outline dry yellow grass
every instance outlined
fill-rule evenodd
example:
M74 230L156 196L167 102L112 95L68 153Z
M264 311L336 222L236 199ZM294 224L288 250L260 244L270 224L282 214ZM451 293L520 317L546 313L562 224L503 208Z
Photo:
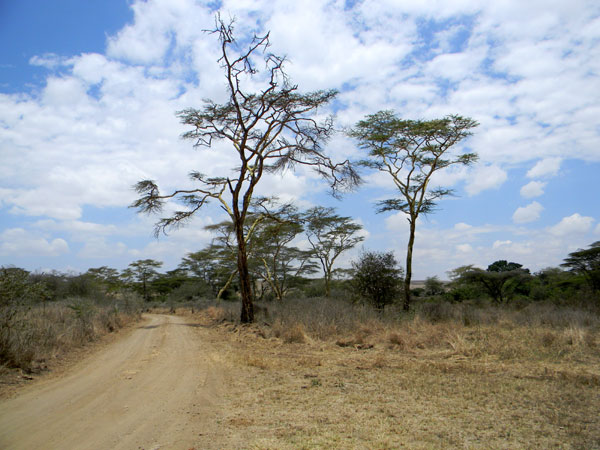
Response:
M454 320L433 323L417 318L397 325L375 321L358 324L354 329L321 340L300 324L289 336L268 325L243 326L212 321L214 331L227 350L223 355L229 367L228 387L219 425L230 440L230 448L273 449L304 449L329 448L352 449L431 448L600 448L600 356L598 350L598 320L594 319L588 326L577 324L558 326L521 323L508 315L493 323L466 326ZM199 316L208 325L212 320L201 312ZM288 337L302 332L303 340Z

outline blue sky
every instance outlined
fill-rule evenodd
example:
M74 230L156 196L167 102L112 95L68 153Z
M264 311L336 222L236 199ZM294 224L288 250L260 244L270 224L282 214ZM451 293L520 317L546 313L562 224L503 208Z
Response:
M340 130L381 109L392 109L406 119L431 119L455 113L475 118L481 124L457 151L476 151L481 161L467 170L452 170L438 174L437 184L455 189L457 196L440 201L438 211L419 220L414 257L414 277L445 276L446 271L467 263L484 267L498 259L515 260L534 271L559 264L568 253L600 239L600 205L598 199L600 156L600 6L596 1L529 1L477 2L461 0L419 2L399 0L331 1L287 1L101 0L25 0L0 2L0 265L14 265L33 270L85 270L103 265L122 269L135 259L152 258L164 261L166 269L174 268L186 253L203 248L212 238L202 227L224 219L218 207L209 207L187 227L157 240L151 236L156 217L139 216L126 207L136 198L131 186L140 179L152 178L166 190L188 185L186 173L197 168L211 175L222 175L235 165L230 149L220 143L210 150L196 150L178 137L185 131L173 113L187 107L201 107L203 98L224 101L224 78L216 61L219 56L214 37L201 32L213 25L215 9L237 18L238 37L271 30L272 52L289 57L287 72L302 91L335 88L341 91L335 105L336 123ZM404 259L408 225L402 214L375 214L372 203L394 195L393 187L384 174L364 173L365 185L338 201L327 196L327 186L306 170L263 179L260 190L307 207L319 204L333 206L365 226L364 248L394 251L400 261ZM328 152L337 159L362 157L354 142L340 133L329 142ZM340 262L347 266L358 249Z

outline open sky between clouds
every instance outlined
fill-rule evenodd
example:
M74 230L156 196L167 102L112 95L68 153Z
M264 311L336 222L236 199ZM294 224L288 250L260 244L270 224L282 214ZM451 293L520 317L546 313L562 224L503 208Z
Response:
M498 259L509 259L535 270L559 264L568 253L600 239L600 4L596 1L484 1L452 0L419 2L399 0L329 1L246 0L228 1L162 0L132 1L26 0L0 2L0 263L32 269L84 270L104 265L122 269L135 259L152 258L164 261L166 269L174 268L187 252L199 250L212 240L203 227L225 218L216 205L203 211L190 225L156 241L151 234L156 217L141 216L126 207L136 198L131 186L140 179L153 178L166 190L188 185L187 173L195 169L211 175L226 174L236 163L223 142L208 150L197 150L178 137L186 130L175 117L176 110L202 106L202 98L225 101L224 77L217 63L219 49L215 37L202 31L213 27L215 12L236 18L238 37L271 31L272 52L288 57L287 72L301 91L337 88L341 94L324 114L334 113L340 130L381 109L392 109L407 119L431 119L454 113L472 117L481 124L462 149L477 152L481 159L473 168L440 172L435 183L455 190L457 195L440 201L438 210L418 223L414 260L414 277L445 276L446 271L467 263L484 267ZM364 173L365 185L338 201L327 195L328 187L309 171L300 170L262 180L260 189L305 208L314 205L333 206L365 226L364 248L395 251L400 262L404 259L408 224L402 214L375 214L373 203L396 194L385 174ZM328 152L337 159L362 157L354 142L339 132L328 144ZM341 264L347 266L360 249L354 250Z

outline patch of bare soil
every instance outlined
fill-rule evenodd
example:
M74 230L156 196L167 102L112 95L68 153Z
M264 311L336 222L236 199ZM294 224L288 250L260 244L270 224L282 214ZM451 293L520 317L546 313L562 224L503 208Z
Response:
M144 321L133 330L58 375L48 377L22 389L15 396L0 403L0 448L13 449L53 448L60 449L187 449L221 448L221 432L217 429L219 392L222 386L223 366L219 361L221 357L211 343L215 340L209 331L183 317L162 315L147 315Z

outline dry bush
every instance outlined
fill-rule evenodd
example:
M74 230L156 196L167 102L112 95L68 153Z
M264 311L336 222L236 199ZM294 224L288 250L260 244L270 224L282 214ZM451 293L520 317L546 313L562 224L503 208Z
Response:
M20 368L26 371L35 371L45 368L45 362L73 348L94 340L104 334L117 330L132 320L136 320L140 316L136 298L126 298L97 301L86 299L70 299L46 304L22 305L11 305L0 310L0 365L15 368Z
M358 304L352 304L344 300L323 298L308 298L304 299L287 299L282 302L272 302L268 306L270 320L266 323L271 323L273 327L291 328L297 324L301 324L305 333L312 338L320 340L326 340L338 338L343 335L349 335L360 331L365 334L373 333L384 328L385 322L390 320L395 321L394 314L383 315L377 312L370 306Z
M288 329L282 335L284 342L289 343L302 343L306 342L306 337L304 333L303 328L301 324L298 324Z
M345 300L328 298L308 298L304 299L287 299L282 302L271 302L258 306L257 333L263 337L275 337L287 343L303 343L317 341L331 342L338 346L362 349L381 346L401 352L426 355L431 353L470 358L490 358L498 360L548 360L577 358L596 348L600 321L597 311L539 303L529 304L518 310L505 306L466 303L424 303L415 307L415 311L407 314L393 307L386 309L383 314L368 305L353 304ZM209 307L208 313L223 320L223 313ZM232 304L235 315L230 314L228 319L237 322L238 304Z
M204 312L208 318L212 321L217 322L222 322L226 320L227 314L225 310L221 307L220 307L211 306L204 310Z

